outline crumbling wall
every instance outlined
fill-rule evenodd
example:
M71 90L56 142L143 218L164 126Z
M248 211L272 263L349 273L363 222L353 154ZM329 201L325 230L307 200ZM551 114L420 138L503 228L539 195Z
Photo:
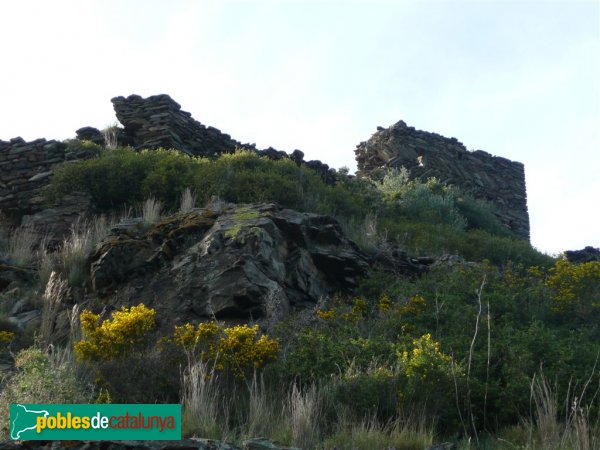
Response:
M119 145L130 145L137 149L173 148L195 156L212 157L225 153L232 153L237 149L246 149L274 160L285 158L290 158L298 164L304 164L319 173L324 182L331 184L335 183L335 175L328 165L318 160L304 161L304 154L299 150L294 150L291 155L270 147L264 150L257 150L253 144L242 144L214 127L206 126L192 118L191 113L181 110L181 106L165 93L145 98L135 95L115 97L111 100L118 118L125 130L119 138ZM89 135L91 127L86 127L83 131Z
M10 216L16 214L20 215L38 211L42 202L41 193L41 188L46 185L54 167L62 163L70 157L65 144L53 140L39 139L26 143L22 138L18 137L7 141L0 140L0 209L3 214Z
M117 118L124 127L126 143L138 149L174 148L195 156L212 156L224 153L231 153L243 145L234 140L228 135L213 127L208 127L193 119L190 113L181 110L181 106L167 95L163 94L143 98L138 95L131 95L125 98L121 96L112 99Z
M438 134L423 131L407 126L405 122L401 121L386 129L379 127L369 140L360 143L355 151L360 175L376 176L388 168L406 167L413 178L427 179L434 176L443 182L457 186L470 193L475 197L491 202L496 208L497 215L502 222L520 237L529 239L529 220L527 204L524 167L522 163L495 156L481 150L469 151L455 138L447 138Z

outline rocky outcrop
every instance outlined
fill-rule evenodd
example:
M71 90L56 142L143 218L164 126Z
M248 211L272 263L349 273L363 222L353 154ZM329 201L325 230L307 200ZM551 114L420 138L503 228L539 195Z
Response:
M136 220L115 227L109 237L102 242L90 259L92 283L96 293L112 304L136 304L142 302L164 313L158 317L170 317L175 322L200 320L212 317L227 318L278 320L291 310L314 305L321 297L353 288L369 268L367 258L343 234L338 222L329 217L284 209L274 204L252 204L248 205L228 205L219 210L201 209L168 217L149 227Z
M430 266L434 264L437 260L431 257L411 257L397 244L386 245L381 247L372 260L372 264L376 265L380 269L398 275L413 276L423 274L428 271Z
M15 226L20 224L23 215L34 215L40 212L45 208L42 190L48 183L55 169L67 161L90 158L93 154L86 150L57 141L43 139L27 142L18 137L7 141L0 141L0 211ZM73 202L72 197L64 200L65 205Z
M489 154L481 150L467 151L464 145L455 138L447 138L438 134L417 130L401 121L386 129L379 127L377 132L367 141L360 143L355 151L359 172L361 176L381 177L387 168L406 167L413 178L426 179L433 176L446 183L460 187L474 196L492 203L501 222L522 238L529 239L529 219L527 207L524 168L523 164Z
M20 267L12 265L7 262L0 259L0 293L15 286L30 283L35 277L35 272L30 267Z
M161 147L166 148L173 148L195 156L212 156L224 153L232 153L237 148L242 147L242 144L234 140L228 135L221 132L216 128L204 125L192 118L190 113L181 110L181 106L167 95L162 94L143 98L137 95L131 95L127 97L116 97L111 100L118 119L124 127L125 139L132 146L140 149L145 148L152 149Z
M58 200L51 206L31 215L26 215L22 217L21 224L30 228L36 236L36 241L39 242L43 239L47 247L54 248L58 246L65 238L71 234L74 225L93 211L91 196L89 194L80 192L74 192L64 196Z
M574 263L584 263L596 261L600 261L600 249L590 246L586 246L583 250L565 251L564 253L566 258L569 262Z

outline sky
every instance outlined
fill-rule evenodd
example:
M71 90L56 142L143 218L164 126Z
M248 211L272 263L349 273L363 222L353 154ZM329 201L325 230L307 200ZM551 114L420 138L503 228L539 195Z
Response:
M524 163L533 246L551 255L589 245L600 248L600 2L572 0L432 1L315 1L57 0L49 1L9 0L0 2L0 139L21 138L70 139L81 126L107 127L116 121L110 100L113 96L168 94L199 121L231 135L235 140L288 151L301 148L307 159L319 159L333 167L355 170L354 149L380 126L387 127L401 120L416 128L458 138L469 149L478 149Z

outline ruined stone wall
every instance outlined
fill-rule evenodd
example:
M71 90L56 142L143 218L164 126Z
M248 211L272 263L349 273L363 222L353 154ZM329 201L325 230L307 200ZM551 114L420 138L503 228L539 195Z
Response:
M92 151L75 146L70 146L65 143L53 140L39 139L29 142L19 137L6 141L0 140L0 213L16 226L24 215L35 214L41 211L45 208L42 190L48 183L55 169L67 161L85 159L95 156ZM83 204L80 200L78 206ZM71 209L75 208L71 204Z
M177 149L194 156L213 157L225 153L232 153L237 149L243 148L274 160L285 158L290 158L298 164L303 164L320 174L324 182L332 184L336 181L333 171L325 164L318 160L304 161L304 153L297 149L289 155L283 151L279 151L271 147L263 150L257 150L253 144L242 144L214 127L206 126L192 118L191 113L181 110L181 106L165 93L145 98L135 95L115 97L112 101L117 117L125 130L119 138L119 145L130 145L137 149L145 149L168 148ZM99 132L93 128L87 127L77 131L83 136L97 136Z
M40 139L30 142L26 142L19 137L6 141L0 140L0 209L4 214L11 215L17 211L21 214L38 211L42 200L40 189L46 185L54 167L64 162L68 158L67 145L53 140Z
M489 201L495 206L499 220L521 237L529 239L529 219L527 207L524 167L522 163L495 156L481 150L469 151L455 138L447 138L438 134L417 130L401 121L387 129L379 127L377 132L367 141L360 143L355 151L359 171L359 175L376 174L380 169L406 167L413 178L426 179L433 176L445 183L457 186L479 198Z
M131 95L127 97L116 97L111 100L115 110L117 118L124 127L126 144L139 149L174 148L195 156L212 156L224 153L231 153L243 145L234 140L227 134L222 133L216 128L204 125L192 118L190 113L181 110L181 106L166 94L143 98L137 95Z

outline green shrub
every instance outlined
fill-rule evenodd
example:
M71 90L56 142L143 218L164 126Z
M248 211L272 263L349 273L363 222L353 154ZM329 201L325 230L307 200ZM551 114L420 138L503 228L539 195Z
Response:
M399 169L390 169L377 187L386 202L393 207L399 208L399 212L403 214L412 220L432 224L444 224L452 226L455 230L470 229L482 229L492 234L504 236L511 235L510 231L499 221L495 214L492 205L482 200L477 200L457 187L445 185L435 178L431 178L424 182L410 179L410 173L403 167Z
M287 207L303 211L312 211L337 215L364 215L365 208L373 208L374 193L368 188L368 183L344 178L335 186L325 185L317 173L307 167L299 167L289 159L273 161L247 151L242 151L232 154L224 154L213 160L191 157L175 150L137 151L122 148L109 152L105 151L97 158L69 163L60 168L52 179L47 195L49 200L75 190L83 190L90 193L95 204L103 210L119 207L124 203L136 204L153 195L169 209L177 209L182 193L188 188L194 189L199 201L206 202L215 195L225 201L239 203L270 201L277 202Z
M466 226L466 219L462 216L456 207L454 198L446 193L438 194L429 186L425 184L415 184L414 188L406 192L403 196L401 201L401 205L407 216L412 220L434 224L445 224L450 226L456 230L463 230Z
M349 367L345 373L337 377L334 383L334 397L336 404L343 405L348 408L349 413L358 418L376 417L383 421L387 421L397 416L400 410L400 392L401 380L396 370L374 364L364 370L357 370L353 367Z
M95 397L95 393L92 385L89 381L89 376L77 366L70 352L56 347L52 355L48 355L38 348L33 347L19 351L15 358L17 372L5 381L0 394L0 438L8 439L9 415L9 404L14 403L92 403Z
M510 261L528 266L538 266L547 267L553 264L553 258L536 250L525 240L504 236L493 235L486 231L477 229L464 231L457 231L454 227L444 224L434 224L403 219L384 218L379 225L380 233L387 235L392 242L397 242L411 254L424 255L433 255L456 254L463 256L467 261L482 261L486 259L493 263L501 266Z
M467 230L477 229L486 231L492 235L503 236L512 236L512 232L504 225L500 221L494 213L494 208L487 202L473 198L469 195L462 194L459 190L455 190L455 205L459 213L466 220Z

